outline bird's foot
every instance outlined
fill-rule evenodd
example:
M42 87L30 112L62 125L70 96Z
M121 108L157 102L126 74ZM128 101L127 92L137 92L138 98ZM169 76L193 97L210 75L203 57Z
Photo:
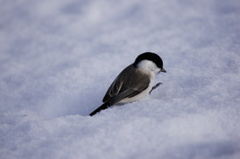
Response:
M160 85L163 83L157 83L156 85L152 87L151 92L150 90L149 94Z

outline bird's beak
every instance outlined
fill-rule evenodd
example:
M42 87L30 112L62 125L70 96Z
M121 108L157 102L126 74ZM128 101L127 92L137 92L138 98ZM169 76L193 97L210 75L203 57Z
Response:
M167 73L167 71L163 68L162 67L161 72Z

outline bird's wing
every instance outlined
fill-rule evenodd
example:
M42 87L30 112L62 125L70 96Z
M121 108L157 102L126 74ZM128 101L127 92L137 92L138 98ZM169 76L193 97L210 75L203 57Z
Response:
M132 67L132 65L130 65L121 72L113 82L106 93L106 94L103 99L103 102L111 102L112 105L127 97L131 98L132 97L138 94L144 90L149 86L150 80L149 76L146 74L142 74L144 73L139 74L138 69Z

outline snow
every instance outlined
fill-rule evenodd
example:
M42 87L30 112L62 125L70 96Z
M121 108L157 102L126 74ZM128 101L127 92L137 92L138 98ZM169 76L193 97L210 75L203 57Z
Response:
M122 1L92 0L87 1L67 0L44 0L38 1L26 0L12 1L2 0L0 7L0 146L0 159L59 159L63 158L74 159L89 159L93 158L104 159L112 158L121 159L143 158L160 159L175 159L179 158L192 159L238 159L240 155L240 84L240 4L238 0L204 0L198 1L186 0L180 1L176 0ZM121 106L117 106L103 111L93 117L87 115L101 104L101 101L108 87L121 70L133 62L138 55L148 50L157 53L162 57L167 74L162 73L156 77L156 82L164 83L151 93L146 99Z

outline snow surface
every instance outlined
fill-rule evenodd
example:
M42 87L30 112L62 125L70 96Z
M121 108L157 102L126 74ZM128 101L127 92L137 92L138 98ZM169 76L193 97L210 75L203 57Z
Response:
M151 0L147 1L133 0L116 1L98 0L19 0L13 1L1 0L0 11L0 146L0 159L7 159L123 159L216 159L240 159L240 22L240 0L166 0ZM154 90L150 96L144 100L108 109L92 117L86 116L92 111L99 106L108 87L121 70L133 62L138 55L147 51L157 52L164 60L164 67L168 72L157 77L155 82L163 82L161 86Z

